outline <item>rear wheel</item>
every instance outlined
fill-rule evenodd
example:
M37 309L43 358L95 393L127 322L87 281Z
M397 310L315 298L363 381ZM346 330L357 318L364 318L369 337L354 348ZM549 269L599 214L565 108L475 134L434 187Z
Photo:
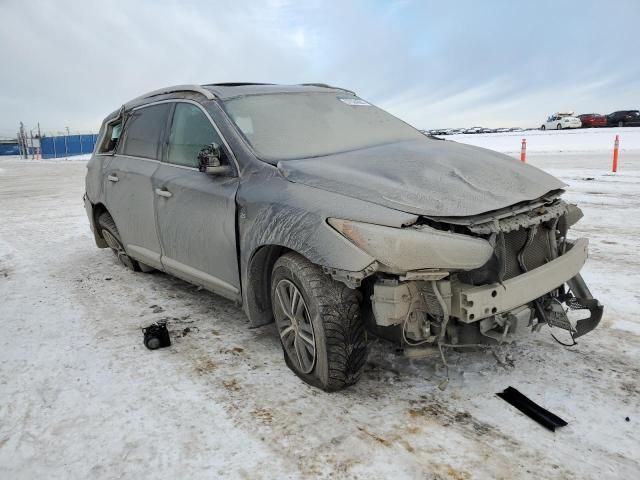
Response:
M290 253L279 258L274 265L271 281L271 296L274 316L287 364L299 377L307 383L327 391L339 390L357 382L366 361L367 353L366 333L360 317L359 293L332 279L317 266L298 254Z
M624 123L623 121L619 121L618 123L618 127L624 127Z
M562 129L562 125L561 124L557 124L557 130L561 130Z
M546 126L544 125L542 125L541 128L541 130L546 130Z
M110 214L104 211L98 218L97 223L100 230L100 233L111 250L121 263L133 271L140 271L141 269L140 264L135 260L127 255L114 221Z

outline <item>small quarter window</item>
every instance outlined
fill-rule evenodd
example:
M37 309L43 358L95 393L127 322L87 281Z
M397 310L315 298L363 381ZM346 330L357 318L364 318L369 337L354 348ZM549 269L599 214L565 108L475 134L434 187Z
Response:
M120 120L115 122L111 123L106 126L106 131L103 142L101 144L99 150L100 153L112 153L115 149L118 143L122 130L122 123Z

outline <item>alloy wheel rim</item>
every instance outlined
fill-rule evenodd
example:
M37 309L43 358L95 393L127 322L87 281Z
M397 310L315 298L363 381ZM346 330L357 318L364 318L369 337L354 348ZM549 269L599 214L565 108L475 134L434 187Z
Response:
M290 360L300 372L306 374L311 372L315 366L316 354L315 337L311 320L306 303L299 289L290 280L282 279L277 284L275 288L275 319L283 346Z
M124 248L120 242L109 230L103 229L102 232L103 237L108 246L110 247L120 262L127 266L130 266L131 262L124 249Z
M113 250L116 255L120 255L119 254L124 251L119 241L107 230L103 229L102 231L103 237L109 247Z

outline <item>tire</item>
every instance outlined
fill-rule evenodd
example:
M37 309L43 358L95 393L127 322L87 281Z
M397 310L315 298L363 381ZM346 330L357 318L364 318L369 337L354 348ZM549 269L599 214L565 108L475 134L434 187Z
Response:
M542 131L546 130L546 126L544 125L542 125L541 128L541 130L544 130Z
M117 228L113 219L109 213L104 212L98 216L97 224L100 230L100 233L119 261L125 266L133 271L141 271L141 266L137 261L127 255L119 235Z
M619 121L618 123L618 127L624 127L624 123L623 121Z
M557 130L562 130L562 126L561 124L557 124Z
M278 259L273 267L271 279L271 296L273 312L287 366L306 383L327 391L336 391L358 382L367 358L367 340L365 328L360 316L360 294L325 274L322 269L296 253L288 253Z

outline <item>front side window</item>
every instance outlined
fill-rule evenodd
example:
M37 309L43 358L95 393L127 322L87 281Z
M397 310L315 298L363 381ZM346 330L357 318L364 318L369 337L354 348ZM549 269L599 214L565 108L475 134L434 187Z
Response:
M252 95L232 98L224 102L226 112L262 160L274 163L281 160L316 157L408 140L425 140L425 136L417 130L390 114L353 95L352 94L324 93L291 93Z
M220 138L208 118L200 108L192 104L186 103L177 103L175 109L169 138L168 153L167 161L173 164L197 168L199 167L198 154L205 147L213 143L221 144Z
M170 104L166 103L137 109L132 112L126 122L123 137L123 146L120 153L127 155L152 159L159 159L160 147L170 108Z

